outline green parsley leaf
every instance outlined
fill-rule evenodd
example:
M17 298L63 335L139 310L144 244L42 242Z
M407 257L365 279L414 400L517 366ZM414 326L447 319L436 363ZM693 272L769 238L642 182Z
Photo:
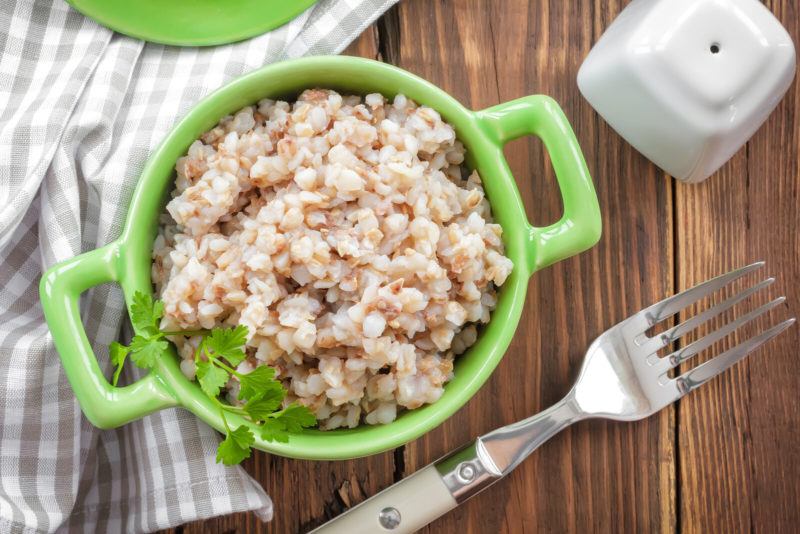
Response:
M210 397L215 398L219 395L221 388L225 386L229 379L229 375L227 371L216 366L211 362L198 359L196 362L196 375L202 390Z
M155 364L158 357L166 351L168 347L168 343L164 340L145 337L141 335L135 335L130 346L130 358L136 365L142 368L152 368Z
M112 364L116 366L113 376L112 385L116 386L125 361L130 349L127 347L115 341L110 344L109 349L109 354Z
M275 441L283 443L286 443L290 440L287 432L285 423L279 419L269 418L260 425L262 440L270 442Z
M273 417L281 421L289 432L299 432L302 428L314 426L317 422L313 412L307 407L297 403L293 403L286 408L272 415Z
M256 441L253 434L244 424L232 431L229 431L225 439L219 445L216 457L217 463L221 462L226 465L234 465L239 463L250 456L251 452L250 446Z
M154 335L158 333L160 320L164 312L164 306L162 301L158 300L154 302L149 294L147 295L137 290L133 297L133 301L131 305L130 314L131 321L136 331Z
M230 465L236 464L251 455L250 448L255 439L252 431L243 425L231 432L224 415L226 411L243 415L260 430L262 438L267 441L289 442L289 434L316 424L314 414L307 407L295 403L278 412L287 393L280 381L275 378L275 369L261 365L249 373L241 373L234 370L246 357L244 350L248 332L247 326L239 325L231 328L215 328L211 330L179 331L170 334L187 337L198 335L202 336L201 344L195 355L196 378L203 391L220 409L227 433L217 452L217 461ZM128 347L115 342L109 346L110 359L116 367L113 376L113 385L117 384L125 361L129 358L139 367L152 368L169 346L159 326L164 313L164 303L138 291L134 293L130 309L131 321L137 333ZM218 398L222 390L231 378L231 374L240 380L238 400L246 403L242 406L225 404Z
M215 357L223 357L234 367L238 366L245 358L245 354L242 349L246 341L248 330L246 326L242 325L238 325L234 328L214 328L209 336L205 338L205 343L206 349L212 351Z
M286 390L284 390L280 383L273 381L269 385L260 395L248 401L243 408L250 418L255 422L263 421L269 418L269 416L279 408L286 394Z
M314 426L317 422L313 413L310 409L297 403L294 403L283 410L274 413L268 418L260 424L262 439L266 441L274 441L285 443L289 441L289 432L299 432L302 428Z
M259 366L249 373L239 376L240 384L240 389L238 397L239 400L251 399L260 395L269 388L273 384L277 384L280 388L280 383L274 380L275 372L273 368L266 366Z

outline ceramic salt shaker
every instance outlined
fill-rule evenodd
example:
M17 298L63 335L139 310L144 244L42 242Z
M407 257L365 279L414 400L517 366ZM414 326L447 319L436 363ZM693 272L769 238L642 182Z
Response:
M795 48L788 33L768 9L757 0L634 0L609 27L587 56L578 73L578 88L594 108L621 136L656 164L674 177L687 182L698 182L706 179L728 160L752 136L785 94L795 75Z

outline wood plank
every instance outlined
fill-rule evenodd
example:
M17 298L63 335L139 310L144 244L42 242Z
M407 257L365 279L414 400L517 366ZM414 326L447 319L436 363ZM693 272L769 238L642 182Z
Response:
M590 341L606 328L644 305L669 293L672 287L671 185L655 168L618 138L605 124L599 122L574 85L577 69L594 39L621 7L617 3L522 1L429 2L408 0L399 5L399 57L388 59L444 88L469 107L479 108L532 93L546 93L556 97L572 120L598 187L606 227L602 243L593 251L550 268L532 279L523 319L511 349L491 379L469 405L436 430L406 447L405 469L408 474L482 432L522 418L548 406L567 391ZM505 481L429 527L426 532L493 532L670 531L675 525L672 413L668 411L636 426L596 422L581 425L555 438ZM537 142L529 139L510 144L506 151L532 220L541 225L557 218L559 205L551 171Z
M800 359L796 356L800 335L796 326L762 350L681 402L678 412L679 428L679 485L681 530L690 533L721 532L796 532L800 521L800 429L796 423L800 407ZM762 258L768 262L763 276L772 275L778 277L770 296L787 295L787 305L772 314L773 321L798 313L800 297L800 213L798 209L798 109L800 90L796 83L770 118L743 150L716 175L698 186L678 186L676 197L678 220L677 237L681 287L686 287L711 276ZM775 0L765 3L785 25L796 43L800 37L800 22L795 1ZM719 351L750 336L771 321L760 321L715 348Z

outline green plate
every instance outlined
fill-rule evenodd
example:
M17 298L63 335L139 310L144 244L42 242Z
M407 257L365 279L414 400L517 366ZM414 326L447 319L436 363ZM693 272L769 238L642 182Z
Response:
M76 9L104 26L129 36L157 43L182 46L208 46L234 42L262 34L286 23L314 4L318 0L66 0Z

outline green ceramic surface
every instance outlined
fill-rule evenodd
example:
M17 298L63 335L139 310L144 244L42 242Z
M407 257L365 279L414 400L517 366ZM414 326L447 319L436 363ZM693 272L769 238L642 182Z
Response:
M197 384L183 377L174 349L159 360L158 367L136 383L123 387L112 387L102 373L82 325L78 307L79 295L90 287L110 281L121 284L128 304L136 290L152 294L150 274L151 254L159 214L173 186L175 162L201 134L215 125L223 116L265 97L292 98L308 87L331 88L348 93L380 92L389 97L399 93L439 111L468 149L468 163L479 171L496 221L503 226L506 252L515 266L512 274L500 290L497 307L475 346L456 360L454 377L437 403L403 413L392 424L323 432L311 429L292 435L288 443L268 443L257 438L256 447L279 455L310 459L342 459L368 455L400 446L433 429L466 403L484 383L503 356L513 336L521 314L529 277L537 270L593 246L600 237L601 219L595 191L575 136L560 107L548 96L529 96L477 112L468 110L441 89L399 68L369 60L340 56L307 58L270 65L238 79L203 100L177 124L146 164L132 199L122 236L112 243L52 267L42 278L40 290L44 311L68 378L87 418L101 428L114 428L163 408L181 405L220 431L223 427L219 413ZM524 135L540 136L550 156L562 195L564 210L561 220L541 229L529 225L518 190L503 154L504 143ZM235 425L245 421L229 415Z
M262 34L286 23L314 4L318 0L66 0L77 10L101 24L118 32L141 39L158 43L183 46L206 46L234 42Z

